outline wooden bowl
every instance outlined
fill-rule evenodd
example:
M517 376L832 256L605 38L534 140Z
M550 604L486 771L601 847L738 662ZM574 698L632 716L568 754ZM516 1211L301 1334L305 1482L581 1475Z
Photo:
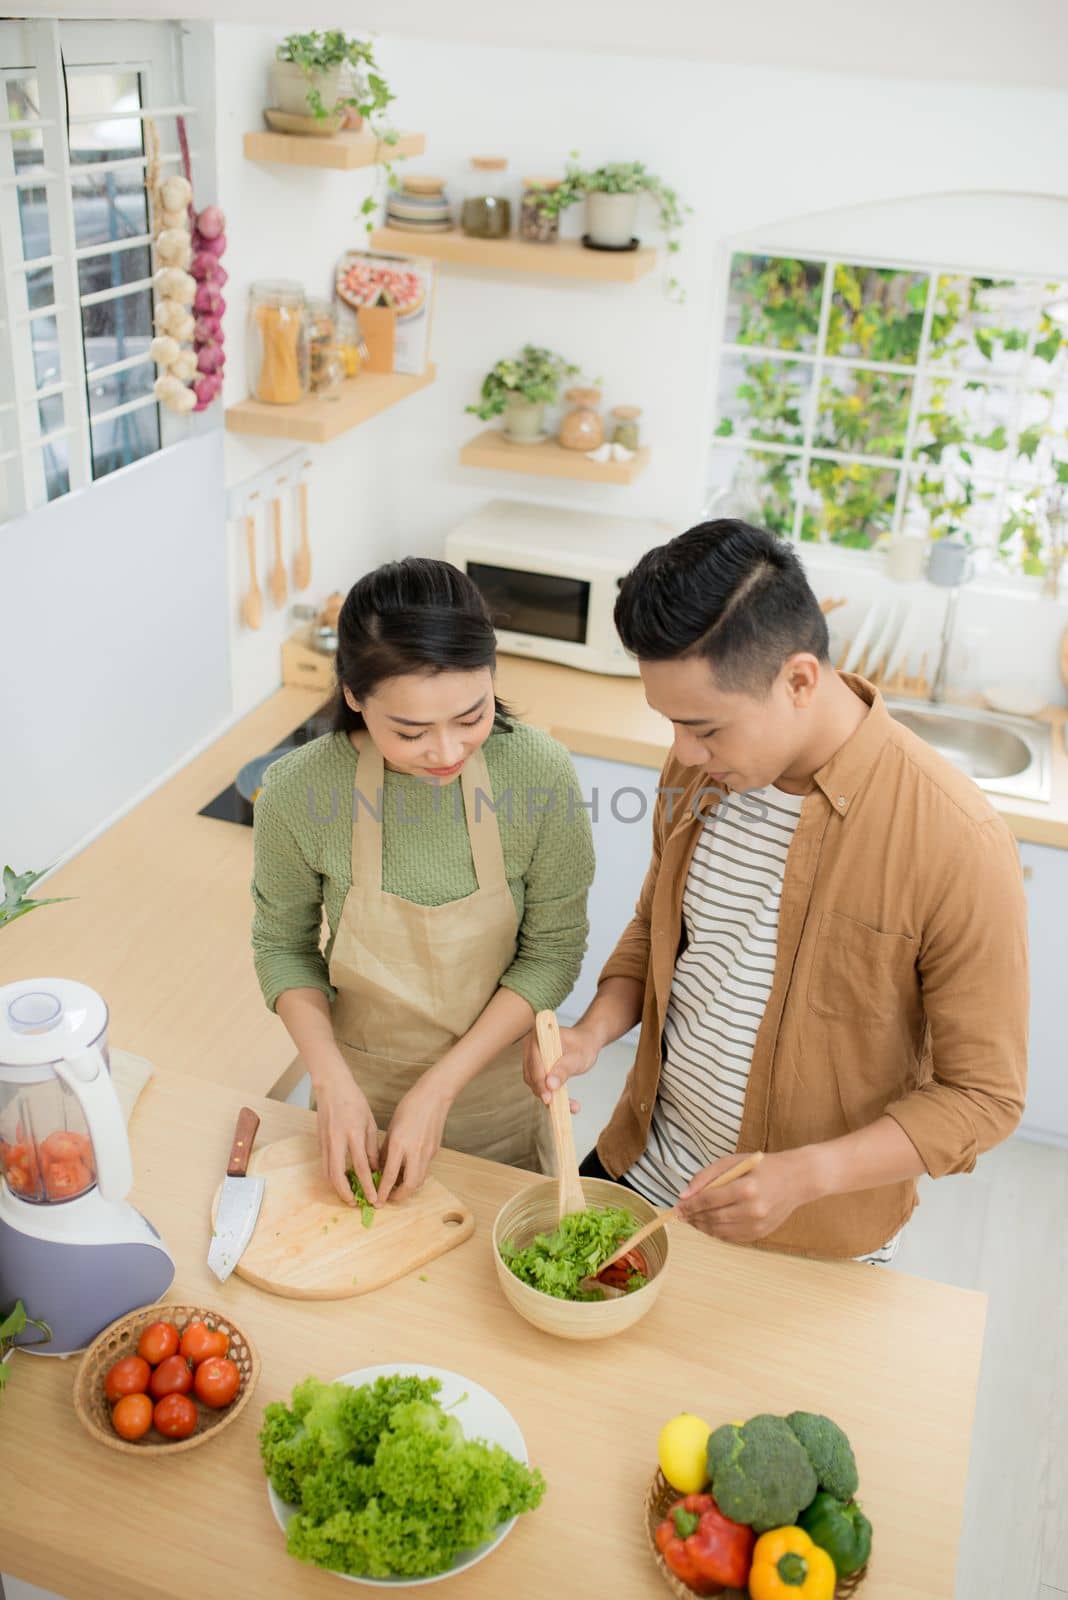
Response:
M190 1449L214 1438L237 1418L245 1407L259 1378L260 1360L248 1338L229 1316L205 1307L158 1303L129 1312L105 1329L87 1349L75 1376L74 1407L80 1422L95 1439L109 1447L127 1453L167 1455ZM203 1321L208 1328L225 1332L230 1340L228 1355L238 1367L241 1381L237 1395L228 1407L219 1410L205 1406L190 1392L198 1413L197 1430L187 1440L167 1440L152 1428L138 1441L122 1440L111 1424L111 1406L104 1392L104 1378L111 1365L120 1358L136 1354L140 1334L147 1325L159 1321L170 1321L182 1332L194 1320Z
M495 1220L493 1230L493 1254L498 1277L504 1296L521 1316L542 1331L572 1340L592 1340L612 1336L634 1325L652 1308L661 1290L667 1266L669 1247L667 1229L661 1228L641 1245L651 1268L647 1286L617 1298L596 1302L576 1302L557 1299L525 1284L512 1273L499 1254L502 1241L511 1241L524 1248L536 1234L553 1230L557 1223L558 1186L556 1180L548 1177L524 1188L502 1207ZM582 1177L580 1181L588 1204L595 1207L619 1207L632 1213L636 1228L655 1217L657 1208L629 1188L609 1181Z
M694 1591L673 1573L667 1565L655 1542L656 1529L667 1514L671 1506L684 1497L682 1493L671 1486L658 1468L646 1497L646 1527L650 1550L663 1580L679 1600L693 1600ZM847 1600L859 1591L867 1571L866 1566L858 1572L838 1581L835 1591L835 1600ZM729 1588L721 1588L710 1592L724 1600L746 1600L748 1591Z

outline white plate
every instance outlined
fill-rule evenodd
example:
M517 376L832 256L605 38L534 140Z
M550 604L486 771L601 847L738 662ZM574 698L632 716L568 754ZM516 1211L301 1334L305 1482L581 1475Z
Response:
M500 1445L524 1465L530 1463L525 1441L517 1422L498 1399L480 1385L454 1372L423 1364L390 1363L354 1370L334 1380L356 1387L372 1383L379 1377L406 1376L438 1379L442 1386L435 1399L460 1421L466 1437ZM413 1587L437 1582L470 1568L490 1554L510 1532L517 1517L501 1524L492 1540L459 1554L450 1568L443 1572L420 1578L401 1576L383 1579L339 1573L334 1574L346 1580L372 1587ZM298 1508L282 1500L268 1481L267 1489L272 1511L284 1533Z

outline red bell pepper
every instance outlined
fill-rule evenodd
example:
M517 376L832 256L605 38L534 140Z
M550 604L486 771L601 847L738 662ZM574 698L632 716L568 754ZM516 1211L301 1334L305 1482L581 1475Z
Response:
M694 1493L676 1502L656 1530L655 1542L670 1570L698 1595L713 1594L722 1587L744 1588L748 1579L755 1542L753 1528L732 1521L722 1514L711 1495Z

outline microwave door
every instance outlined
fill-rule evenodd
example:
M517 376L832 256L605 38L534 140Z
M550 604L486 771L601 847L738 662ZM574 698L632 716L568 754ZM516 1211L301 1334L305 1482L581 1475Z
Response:
M517 634L578 645L588 643L590 582L560 575L468 562L467 571L485 599L495 627Z

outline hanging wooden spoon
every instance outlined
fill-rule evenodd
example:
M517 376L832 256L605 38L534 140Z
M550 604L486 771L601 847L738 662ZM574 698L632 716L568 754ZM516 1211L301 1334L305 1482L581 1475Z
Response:
M269 579L271 594L276 607L284 606L288 593L288 586L282 552L282 505L280 497L276 494L272 504L274 547L274 560Z
M245 515L244 520L246 532L247 554L249 573L249 588L242 601L241 614L244 624L251 629L258 629L262 626L263 610L263 599L258 584L256 567L255 530L255 515Z
M308 488L306 480L302 478L298 485L300 542L294 558L293 576L295 589L299 591L307 588L311 582L312 564L308 530ZM308 467L310 463L305 461L304 466Z
M568 1089L565 1082L553 1092L549 1108L555 1152L558 1186L558 1217L561 1221L567 1215L586 1210L586 1202L579 1175ZM546 1067L551 1069L563 1054L557 1018L553 1011L547 1010L536 1014L535 1027L539 1048Z

